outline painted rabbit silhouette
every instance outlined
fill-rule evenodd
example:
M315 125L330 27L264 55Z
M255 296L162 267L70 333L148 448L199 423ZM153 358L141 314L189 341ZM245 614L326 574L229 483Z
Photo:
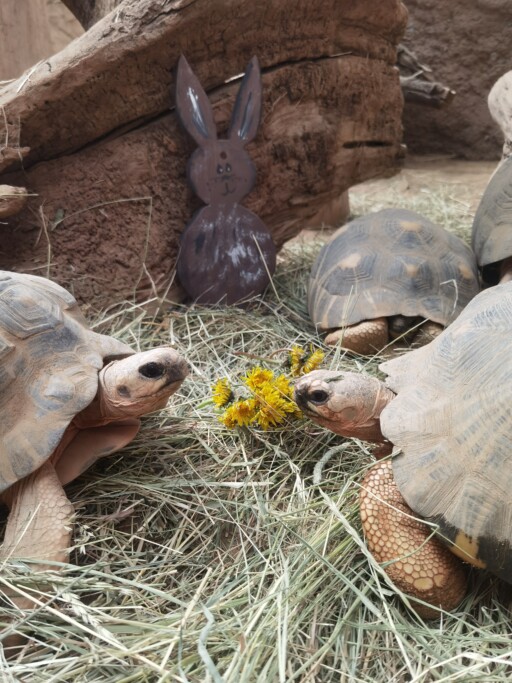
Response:
M259 67L256 56L250 61L240 87L232 115L227 139L218 139L212 108L206 94L185 58L181 56L178 65L176 85L176 99L177 111L182 124L198 145L188 162L187 173L193 190L206 205L197 212L183 231L177 265L177 271L181 284L192 298L203 303L235 303L262 291L268 284L275 268L276 250L270 233L259 217L238 202L253 189L256 177L256 170L244 146L255 137L261 112L261 81Z

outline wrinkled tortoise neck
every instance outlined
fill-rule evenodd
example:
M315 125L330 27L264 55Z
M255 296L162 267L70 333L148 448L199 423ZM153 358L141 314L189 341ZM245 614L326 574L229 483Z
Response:
M105 376L107 371L111 374L117 374L116 371L119 366L120 361L113 361L103 367L99 372L97 393L93 401L83 410L76 416L73 422L77 427L82 428L104 425L110 422L122 419L127 415L116 398L114 387L116 382L105 382Z
M386 440L382 433L380 421L381 414L385 407L395 398L395 394L376 378L365 377L359 376L355 377L352 387L355 402L358 407L358 418L349 426L347 436L351 436L383 445L383 454L391 451L385 448Z

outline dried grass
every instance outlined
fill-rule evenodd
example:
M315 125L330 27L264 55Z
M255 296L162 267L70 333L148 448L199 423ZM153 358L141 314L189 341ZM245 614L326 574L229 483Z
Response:
M308 271L320 242L290 245L282 254L272 290L248 309L174 308L153 319L135 306L96 321L96 330L109 331L137 347L172 343L187 357L193 372L166 410L147 419L137 440L122 453L100 462L67 489L78 511L72 564L59 574L47 573L49 601L22 618L13 612L13 628L31 637L18 659L0 663L4 681L153 683L194 681L259 682L361 682L506 681L511 675L511 622L504 588L498 581L475 571L466 600L454 614L440 614L439 622L425 623L406 607L361 540L357 506L358 482L373 459L364 444L341 439L306 422L294 422L272 432L230 431L220 424L210 399L210 385L222 375L233 379L263 358L272 366L286 356L279 350L320 341L306 314L305 293ZM421 209L433 219L449 224L461 207L436 194ZM32 575L22 567L6 563L1 573L1 583L34 588ZM377 362L344 358L330 350L325 365L356 367L375 373ZM358 205L357 212L369 210L368 205Z

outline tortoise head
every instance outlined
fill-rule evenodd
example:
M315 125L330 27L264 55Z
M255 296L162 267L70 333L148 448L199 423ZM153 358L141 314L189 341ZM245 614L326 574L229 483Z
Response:
M316 423L340 435L381 443L385 441L380 428L380 415L384 407L393 399L394 395L384 384L375 378L349 372L317 370L303 376L296 383L294 393L295 400L303 412Z
M168 399L179 387L188 374L188 369L185 359L176 351L166 346L148 351L137 353L122 359L109 362L99 373L99 390L102 418L113 419L127 417L137 417L164 407Z

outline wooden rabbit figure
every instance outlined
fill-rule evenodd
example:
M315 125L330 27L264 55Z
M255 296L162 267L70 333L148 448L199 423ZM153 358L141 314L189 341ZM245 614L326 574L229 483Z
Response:
M206 94L185 58L181 56L178 64L176 92L177 112L184 126L198 145L188 162L187 173L193 190L206 205L197 212L183 231L177 265L177 272L181 284L193 299L202 303L236 303L262 291L268 284L275 268L276 250L270 233L259 217L238 202L253 189L257 170L243 147L255 137L261 112L261 81L259 67L256 56L250 61L239 90L232 115L227 139L218 139L211 105Z

